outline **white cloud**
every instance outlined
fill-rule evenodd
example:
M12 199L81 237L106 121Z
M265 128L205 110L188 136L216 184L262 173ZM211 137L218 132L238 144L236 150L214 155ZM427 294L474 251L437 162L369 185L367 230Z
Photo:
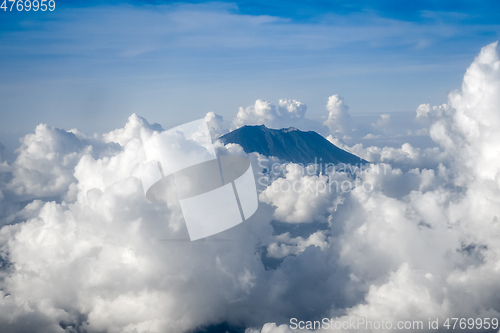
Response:
M288 325L282 324L284 325L276 325L276 323L266 323L262 328L262 330L252 329L248 329L244 332L247 333L293 333L293 330L290 329ZM307 329L306 332L308 331Z
M231 130L247 125L264 125L271 128L279 128L277 129L292 127L299 128L302 130L314 130L319 132L323 132L323 126L318 122L310 119L306 117L307 107L305 104L296 100L279 99L278 107L269 102L261 100L257 100L254 104L246 108L240 107L236 117L234 118L231 126Z
M339 243L340 263L349 268L349 282L345 288L363 293L363 302L357 301L340 315L338 307L332 307L329 317L339 320L362 317L372 321L391 321L394 325L399 321L422 321L426 332L429 318L439 319L441 325L447 317L497 318L500 314L498 305L500 285L494 277L498 270L500 225L498 218L500 211L499 160L498 127L500 123L498 108L500 104L500 67L496 42L484 48L467 71L461 91L451 92L447 105L436 107L421 105L417 110L417 119L430 127L430 136L440 147L421 151L406 143L400 148L364 147L360 145L346 148L372 161L390 163L384 172L365 172L358 175L374 184L374 192L352 191L331 215L331 220L342 224L343 233L332 237L329 245ZM339 139L328 137L333 143L342 144ZM418 169L419 165L428 164L428 169Z
M246 108L240 107L236 117L233 121L231 128L231 130L241 127L245 125L265 125L268 127L272 127L273 122L278 115L276 109L274 105L268 102L261 100L257 100L254 104Z
M291 163L286 165L283 178L278 178L263 191L259 197L260 201L270 204L275 207L273 217L280 221L291 223L308 223L316 221L322 222L326 222L329 213L328 209L333 205L334 198L340 193L342 193L342 185L344 181L350 184L349 180L345 173L337 173L332 176L326 175L315 175L317 172L314 166L304 167L300 165Z
M447 165L450 163L450 153L442 150L437 147L423 149L414 147L408 143L404 143L401 148L369 146L365 148L363 144L359 143L352 146L348 146L341 140L336 137L330 135L326 138L339 148L343 149L372 163L388 163L401 169L407 171L414 168L425 169L423 168L434 169L438 168L440 164Z
M73 169L83 154L90 153L92 148L77 138L73 133L42 124L36 127L35 133L26 135L21 141L22 145L17 151L18 156L13 164L13 178L7 186L7 189L14 192L18 196L27 199L35 197L44 197L59 196L65 192L70 184L75 180L73 176Z
M319 191L317 187L335 181L355 181L354 176L341 172L319 173L317 169L293 164L281 165L271 185L260 194L261 206L258 217L229 230L218 239L186 243L187 233L179 207L149 203L144 197L134 160L142 141L162 129L133 114L125 127L100 136L87 136L76 130L66 131L39 124L34 133L25 136L14 163L0 163L0 205L5 226L0 229L0 326L4 332L183 332L218 323L243 324L251 332L290 332L286 325L292 316L306 319L363 317L372 320L421 320L426 324L430 318L465 317L500 317L498 269L500 226L500 131L500 64L495 43L483 49L466 73L462 89L450 94L448 103L442 107L419 106L416 117L429 129L430 136L440 147L420 150L407 143L397 148L386 147L342 146L374 163L356 172L357 180L372 183L372 189L366 192L361 185L350 191ZM290 121L304 117L306 107L294 100L280 102L278 108L262 100L239 112L232 126L261 121L270 124L285 117ZM339 97L329 98L330 124L335 132L347 129L347 109ZM216 144L218 149L244 155L240 146ZM214 114L208 116L215 130L222 119ZM266 267L264 261L281 259L275 268ZM264 157L251 153L252 163L263 161ZM330 136L329 141L342 145L340 140ZM300 233L300 227L309 227L308 233ZM24 205L19 201L40 198ZM310 231L317 224L325 229Z
M430 317L443 318L468 314L475 317L498 316L500 309L489 305L499 300L491 294L476 302L477 295L483 295L485 289L498 290L499 286L489 280L491 272L495 270L498 245L493 245L492 236L500 232L497 220L499 195L498 184L495 180L499 170L497 159L499 146L490 141L496 134L498 112L493 111L500 104L497 97L500 90L500 70L495 43L483 49L465 75L462 90L450 94L450 107L435 107L421 106L417 111L417 118L431 118L431 136L447 154L452 169L451 176L442 166L435 171L407 172L408 176L412 173L421 179L414 179L415 186L412 192L391 193L391 188L384 180L385 176L373 182L381 186L375 189L378 195L365 196L362 192L351 192L352 197L363 207L358 213L366 214L364 218L351 216L352 228L342 239L345 244L342 256L345 263L351 266L355 279L368 286L365 305L359 305L349 310L348 315L365 317L374 320L382 318L389 320L426 320ZM411 181L400 179L396 183L409 185ZM455 187L456 183L467 186L466 190ZM390 199L385 195L395 195L395 199ZM479 286L479 280L488 287ZM383 277L389 281L376 280Z
M351 118L349 112L348 113L349 108L344 102L342 98L336 94L331 96L330 95L326 108L329 113L328 118L324 123L330 130L331 133L339 134L343 133L347 133L350 129L351 123Z
M224 124L223 117L214 113L215 112L208 112L206 116L205 115L205 120L209 129L212 139L215 139L223 135L228 132L227 129L224 128Z
M302 237L290 237L289 233L281 234L275 238L276 242L271 243L267 248L267 256L274 258L282 258L286 257L290 255L297 255L301 253L309 246L317 246L323 250L327 249L329 245L326 239L327 237L323 231L317 231L305 239Z
M280 99L278 109L280 116L286 119L303 119L307 110L307 106L305 104L295 100Z
M126 146L130 140L139 138L144 141L150 138L155 131L159 132L163 130L159 124L150 125L147 120L133 113L129 118L127 123L123 129L117 129L108 133L103 135L103 141L107 143L112 142L120 144L122 146Z

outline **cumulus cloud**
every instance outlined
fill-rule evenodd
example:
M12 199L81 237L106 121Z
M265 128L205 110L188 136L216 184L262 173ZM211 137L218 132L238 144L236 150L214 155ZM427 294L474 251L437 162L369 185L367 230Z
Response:
M438 147L428 148L423 149L414 147L408 143L402 144L400 148L371 146L365 148L363 144L359 143L352 146L348 146L343 141L336 137L330 135L326 138L338 147L343 149L372 163L390 163L391 165L401 169L407 171L413 168L420 168L435 169L442 165L449 165L450 159L450 153L442 150Z
M272 127L274 121L278 115L276 111L276 107L272 104L263 100L257 100L254 104L245 108L240 107L238 112L234 120L233 120L231 128L232 130L246 125L265 125L268 127Z
M240 107L239 111L231 124L231 131L245 125L264 125L273 128L283 128L294 127L306 130L313 130L322 132L322 126L320 123L306 117L307 105L299 101L291 99L280 99L277 106L269 102L261 100L257 100L254 104L249 106L246 108Z
M126 146L129 141L134 139L141 138L142 140L146 140L150 138L153 133L162 131L161 125L157 124L151 124L145 119L133 113L129 118L124 128L114 130L110 132L103 135L103 141L107 143L111 142L118 143L121 147Z
M323 231L317 231L311 235L307 238L299 237L292 238L289 233L280 234L280 235L276 237L276 241L270 244L267 248L267 254L269 257L281 259L290 255L297 255L304 251L308 247L312 245L318 247L322 250L327 250L329 243L328 245L327 237Z
M36 127L35 133L27 135L21 139L21 147L16 151L17 157L12 165L11 180L5 185L5 190L14 193L18 200L26 200L36 198L55 198L63 196L71 185L77 183L74 174L76 165L86 156L100 157L109 155L121 150L133 137L147 138L156 130L162 130L158 124L151 125L144 119L133 114L124 128L113 131L102 136L88 136L77 130L66 131L43 124Z
M80 153L74 164L61 164L61 170L71 177L57 189L58 199L35 200L16 214L16 219L10 219L10 224L1 229L0 236L3 268L0 325L5 332L103 332L182 332L221 322L240 323L251 326L260 325L277 317L272 308L283 306L294 292L300 280L298 274L290 274L289 287L277 287L276 283L268 283L269 279L282 282L281 271L269 275L256 251L272 238L272 228L269 224L270 214L265 212L255 222L243 224L226 232L226 242L210 242L186 243L187 232L179 207L153 204L144 199L135 158L142 141L153 135L156 128L133 114L124 128L100 136L90 137L96 145L113 146L97 155L86 145L90 139L82 134L44 127L43 144L57 143L58 136L68 136L74 140L74 149ZM287 305L278 317L282 320L305 304L314 301L305 294L297 297L299 306ZM238 154L245 154L236 144L218 148ZM301 260L299 264L291 263L288 270L292 271L309 262ZM43 162L46 156L39 154L29 156ZM301 248L294 253L306 253L306 246L299 242ZM258 312L248 313L246 308L257 308ZM22 193L11 192L19 201ZM35 176L32 181L46 181ZM13 164L10 169L19 168L18 164ZM260 158L254 153L252 160ZM30 149L23 147L19 153Z
M331 96L330 96L326 106L327 111L329 112L328 119L324 123L330 130L331 133L339 134L346 133L350 130L351 120L348 107L340 96L336 94Z
M499 126L500 64L498 58L497 43L484 47L465 74L461 90L450 93L448 103L440 106L420 105L416 113L416 120L427 126L431 137L439 147L422 150L405 143L401 148L385 147L364 147L360 144L350 147L331 135L329 140L374 163L358 177L375 185L372 192L351 191L331 214L331 219L342 224L345 232L331 237L329 244L338 244L339 262L349 268L349 281L346 289L362 291L362 302L344 309L339 316L339 308L334 306L326 317L341 321L353 318L365 318L371 321L389 321L394 324L405 321L423 321L423 331L428 330L428 318L439 319L441 325L447 317L498 318L500 310L497 304L500 286L494 277L497 273L499 250L497 239L500 231L498 222L500 191L498 183L499 165L498 124ZM279 325L267 324L263 329L278 332ZM375 331L373 328L359 331Z
M7 186L7 189L13 191L16 195L26 199L34 197L44 197L59 196L65 192L70 184L75 180L72 171L74 167L78 162L80 157L89 152L90 147L77 138L76 134L42 124L36 127L35 134L29 134L21 139L21 146L17 151L18 155L13 165L13 178Z
M291 119L289 120L297 119L299 120L304 118L307 108L307 106L299 101L293 100L280 99L278 109L280 116L286 119Z
M317 169L313 164L307 167L291 163L285 165L285 170L283 170L284 177L280 177L273 181L259 196L260 201L271 205L275 207L273 217L279 221L290 223L326 222L329 214L329 208L333 206L335 197L340 193L349 191L351 184L350 180L345 172L336 173L335 171L327 175L321 174L317 174Z
M224 126L224 121L222 116L218 115L213 112L209 112L205 117L205 120L209 129L212 139L214 140L226 133L228 132L226 128Z
M245 328L247 333L290 332L289 318L308 320L363 318L373 321L423 321L426 332L429 318L490 318L500 317L500 284L498 280L500 221L500 131L500 64L496 43L484 47L466 72L461 90L450 93L448 104L440 106L420 105L415 118L425 126L437 147L422 150L407 143L399 147L346 146L337 136L349 129L347 108L338 96L331 96L328 106L331 117L326 121L333 134L327 139L372 163L349 171L281 163L269 175L269 164L278 160L255 154L246 155L239 145L215 143L217 152L248 156L254 165L260 191L258 216L221 234L199 242L187 242L187 232L179 206L154 204L145 200L135 158L142 142L163 129L133 114L123 128L101 135L90 136L75 130L68 131L41 125L22 139L15 162L0 164L0 206L2 210L0 236L0 326L3 332L183 332L201 330L212 325ZM307 108L299 101L282 100L277 107L262 100L239 112L232 128L255 122L270 124L303 119ZM222 118L210 113L206 119L214 133L221 130Z
M90 153L90 149L84 150L76 165L63 164L74 183L60 185L59 192L67 191L60 203L35 201L37 208L32 210L24 223L11 225L2 229L3 254L9 268L3 272L2 287L4 293L1 301L4 310L0 316L0 325L8 331L62 332L67 331L104 331L108 332L139 331L179 332L217 320L225 310L204 311L205 305L194 305L202 300L195 295L199 293L206 302L217 299L233 301L245 295L252 289L256 262L251 256L248 262L230 262L225 255L215 254L228 246L213 244L189 247L184 252L182 243L175 242L175 238L182 239L187 233L178 208L160 206L148 203L143 196L140 180L136 177L137 169L134 159L141 144L141 136L152 134L151 129L138 117L132 116L123 130L114 131L103 136L103 140L123 143L123 148L101 158L94 158ZM192 266L201 269L196 275L207 277L204 282L187 293ZM197 261L210 252L209 259L217 268L209 275L203 274L206 264ZM62 135L74 137L60 130L44 131L49 144ZM162 242L159 237L174 238L173 242ZM214 290L212 282L220 284L219 292ZM44 160L42 154L30 157ZM179 248L183 254L172 256ZM23 277L26 273L31 277L26 282ZM24 317L30 317L29 322L22 323ZM205 293L211 289L215 292L210 296ZM184 306L177 304L182 297ZM241 266L236 272L234 264Z

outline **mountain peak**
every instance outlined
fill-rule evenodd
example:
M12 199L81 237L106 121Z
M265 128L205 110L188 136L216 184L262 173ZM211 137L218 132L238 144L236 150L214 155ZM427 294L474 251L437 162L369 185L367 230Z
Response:
M368 162L360 158L339 148L314 131L302 131L292 127L281 129L272 129L268 128L264 125L246 125L222 136L220 139L224 144L231 143L240 144L246 153L257 152L266 156L275 156L286 161L305 165L313 163L330 163L337 164L341 163L350 164L363 164Z

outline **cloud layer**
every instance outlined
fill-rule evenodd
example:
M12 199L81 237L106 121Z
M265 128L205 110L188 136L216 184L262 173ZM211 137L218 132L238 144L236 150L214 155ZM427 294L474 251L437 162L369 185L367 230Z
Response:
M499 318L500 202L500 64L496 43L484 47L466 72L461 90L452 92L446 106L420 105L415 115L437 146L425 149L406 144L399 148L348 146L336 135L350 129L348 109L336 94L328 101L330 141L372 162L368 167L349 173L337 170L320 173L302 166L284 163L272 171L268 187L261 186L259 215L213 239L186 243L187 233L179 207L149 203L144 197L135 159L142 142L163 129L133 114L123 128L101 135L88 136L76 130L67 131L42 125L23 138L14 163L0 163L1 252L0 323L3 332L186 332L221 323L247 328L247 332L291 332L287 325L291 317L307 320L363 318L395 322L454 317ZM307 124L305 105L295 100L280 100L277 106L261 100L240 110L231 125L233 129L248 123L280 127ZM214 136L224 132L221 118L211 113L206 118ZM251 153L257 176L262 177L263 166L277 161ZM390 117L383 117L372 127L382 136L392 131ZM359 181L348 192L338 188L320 191L317 185ZM239 146L217 144L217 150L244 155Z

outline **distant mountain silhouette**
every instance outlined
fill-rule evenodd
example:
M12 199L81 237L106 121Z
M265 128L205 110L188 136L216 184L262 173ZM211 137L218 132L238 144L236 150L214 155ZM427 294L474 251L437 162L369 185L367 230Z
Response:
M301 131L292 127L285 129L270 129L263 125L258 126L244 126L224 135L219 138L224 144L231 143L240 144L246 153L257 152L266 156L274 156L286 161L296 163L300 163L306 165L312 163L330 163L337 164L341 163L350 164L363 164L369 162L339 148L314 131Z

